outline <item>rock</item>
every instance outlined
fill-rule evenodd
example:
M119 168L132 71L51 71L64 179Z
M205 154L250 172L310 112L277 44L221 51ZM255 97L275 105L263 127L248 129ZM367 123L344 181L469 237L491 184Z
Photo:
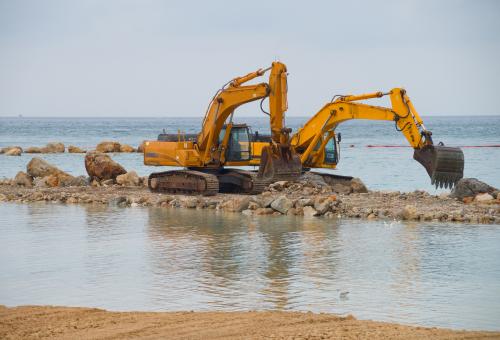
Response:
M20 148L10 148L10 149L3 153L7 156L21 156L22 152L22 149Z
M245 209L247 210L243 210L242 213L244 215L249 216L253 215L253 210Z
M41 152L44 153L64 153L65 151L65 147L63 143L57 142L50 142L52 143L48 143L45 147L41 148Z
M316 186L327 186L328 184L325 179L328 179L328 177L325 178L317 173L311 172L306 172L300 177L300 181L303 181L312 184Z
M353 178L350 183L351 191L351 192L356 193L367 193L368 191L368 190L364 183L358 178Z
M0 153L5 153L3 154L7 153L12 150L20 150L20 154L21 152L22 154L23 150L21 147L17 146L8 146L0 149Z
M417 216L417 210L415 206L411 205L406 205L397 215L400 219L407 220L412 220L416 218Z
M321 215L327 212L330 208L331 203L334 201L329 197L319 197L315 200L314 205L314 209Z
M48 184L46 182L45 177L35 177L33 181L33 186L37 188L44 188L48 187Z
M314 200L310 198L301 198L296 201L295 207L299 207L312 206L314 205Z
M120 143L112 141L103 141L96 146L96 150L97 152L106 153L120 152L120 147L121 147Z
M288 181L278 181L269 185L269 189L272 191L280 191L284 190L288 183Z
M68 187L82 186L86 186L89 185L89 180L90 179L85 176L80 176L74 177L69 175L67 176L60 176L59 181L59 186Z
M123 186L138 186L142 183L141 182L139 177L135 171L131 171L124 174L118 175L116 179L117 184L119 184Z
M137 151L139 153L143 153L144 151L144 149L145 141L144 141L138 146Z
M481 193L487 193L491 194L497 190L499 190L475 178L463 178L458 181L456 185L451 192L450 197L462 200L466 197L473 197Z
M474 198L475 197L466 196L468 197L465 197L462 199L463 203L468 204L473 202Z
M292 207L293 208L288 209L287 213L285 214L288 215L292 216L297 214L297 213L296 209Z
M314 209L313 207L309 206L305 206L302 210L302 215L303 213L304 217L311 217L319 215L319 212Z
M142 186L147 187L148 187L148 182L149 176L145 176L141 177L141 182Z
M181 199L181 206L192 209L196 208L199 202L199 201L197 197L187 197L183 199Z
M248 209L250 202L250 198L247 196L243 196L241 197L235 197L229 200L224 202L220 204L220 209L228 211L236 212L240 212Z
M76 146L71 145L69 146L68 147L68 152L71 153L85 153L86 151Z
M248 207L249 210L258 210L256 209L260 208L260 204L256 202L252 201L250 201Z
M6 195L2 194L0 194L0 202L8 201L8 197Z
M132 146L125 144L121 144L120 147L120 152L129 153L135 152L136 151Z
M28 187L32 187L33 185L33 178L24 172L21 171L17 173L14 179L14 183L17 185Z
M91 151L86 153L85 160L85 167L88 174L92 179L104 180L107 179L115 179L119 175L127 173L125 169L119 164L113 161L108 155L95 151Z
M289 209L292 208L294 204L293 201L289 199L285 196L280 196L274 200L271 204L271 208L283 214L286 214Z
M337 193L342 194L350 194L351 192L351 187L347 185L339 183L332 185L332 190Z
M109 179L101 181L101 183L100 184L104 186L109 186L114 184L115 182L115 180L113 179ZM120 176L122 176L121 174Z
M56 174L62 173L68 175L56 167L49 163L43 159L38 157L33 157L27 165L27 172L32 178L39 177L45 177Z
M273 212L275 211L271 208L259 208L254 211L255 216L256 215L267 215L275 213Z
M493 201L494 199L494 197L488 193L482 193L475 196L474 201L479 202L484 202Z
M25 149L24 152L27 153L31 154L36 153L40 153L42 152L41 148L37 147L29 147Z
M266 208L270 207L272 202L273 202L275 198L269 195L260 195L259 203L260 207Z

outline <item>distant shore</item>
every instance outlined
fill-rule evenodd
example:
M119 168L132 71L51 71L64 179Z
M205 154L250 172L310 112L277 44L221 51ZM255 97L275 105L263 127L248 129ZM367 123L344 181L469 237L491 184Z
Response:
M244 312L113 312L92 308L55 307L51 306L31 306L9 307L0 306L0 339L74 339L87 338L97 339L152 338L183 339L215 339L228 338L249 339L326 339L330 338L347 339L414 339L418 338L445 339L473 339L500 338L500 332L468 331L410 326L391 323L358 320L351 316L344 317L332 314L319 314L299 312L258 311Z

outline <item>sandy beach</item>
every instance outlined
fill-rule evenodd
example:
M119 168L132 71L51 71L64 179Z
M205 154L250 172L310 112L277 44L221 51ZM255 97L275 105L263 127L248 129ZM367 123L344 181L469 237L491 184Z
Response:
M390 323L358 320L351 316L342 317L330 314L319 314L295 312L145 312L111 312L99 309L43 306L24 306L8 308L3 306L0 309L0 339L130 339L134 338L149 339L220 339L224 338L239 339L363 339L499 339L500 333L496 332L464 331L408 326Z

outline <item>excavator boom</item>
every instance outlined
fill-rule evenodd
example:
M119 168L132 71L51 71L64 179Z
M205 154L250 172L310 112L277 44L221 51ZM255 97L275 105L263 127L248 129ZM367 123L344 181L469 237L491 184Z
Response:
M403 133L408 142L414 149L414 159L423 165L431 178L431 183L439 187L451 188L459 179L463 177L464 161L463 151L458 148L434 145L431 132L426 129L421 118L406 93L405 89L395 88L388 93L378 92L360 95L341 96L324 106L312 117L306 123L292 138L291 144L301 156L302 165L307 168L322 167L334 168L337 162L331 163L325 162L325 148L330 139L334 138L337 126L343 122L354 119L381 120L394 121L397 130ZM368 105L357 101L374 98L379 98L389 94L391 102L391 108Z

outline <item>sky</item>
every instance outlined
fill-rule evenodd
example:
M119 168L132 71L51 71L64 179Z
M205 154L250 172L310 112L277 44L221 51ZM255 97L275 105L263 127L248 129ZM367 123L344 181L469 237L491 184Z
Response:
M268 66L276 59L286 63L289 73L289 116L311 116L336 94L356 94L404 87L421 115L479 115L500 114L497 102L500 94L500 1L409 1L271 1L267 0L231 1L87 0L0 0L0 116L101 117L158 117L203 116L209 101L218 88L232 78ZM256 102L239 108L237 114L255 116L262 114ZM375 105L388 105L388 101L378 100Z

